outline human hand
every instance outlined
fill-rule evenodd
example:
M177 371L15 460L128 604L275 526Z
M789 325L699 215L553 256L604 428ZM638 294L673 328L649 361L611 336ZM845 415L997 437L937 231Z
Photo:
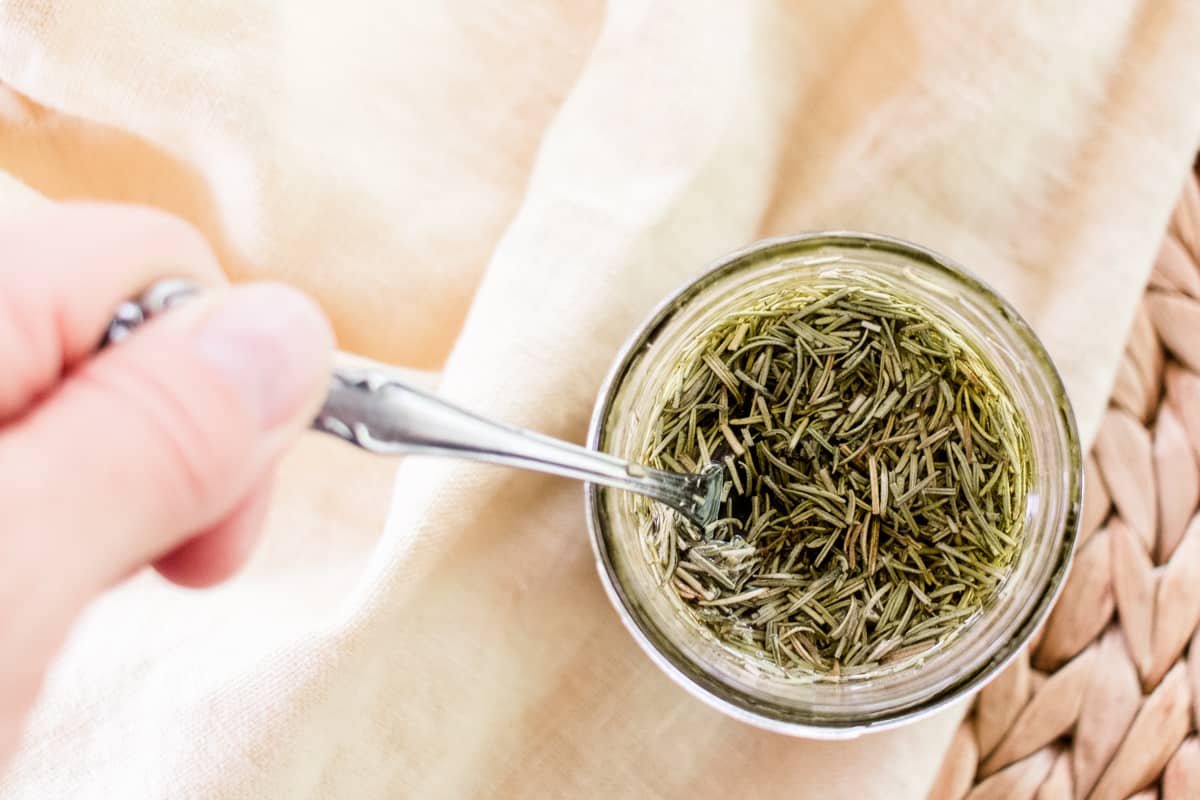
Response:
M197 231L174 217L141 207L55 205L28 217L0 222L0 610L0 653L4 653L4 676L0 684L0 766L7 760L49 662L76 616L91 598L148 563L182 586L206 586L228 577L246 558L262 521L274 463L317 411L329 371L334 338L316 304L295 290L267 283L227 289L213 254ZM94 353L117 305L165 277L183 277L215 289L146 324L124 343Z

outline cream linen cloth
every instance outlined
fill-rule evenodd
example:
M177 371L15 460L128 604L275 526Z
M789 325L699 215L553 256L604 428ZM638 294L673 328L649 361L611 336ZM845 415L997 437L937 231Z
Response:
M620 343L659 298L722 252L762 236L823 227L863 228L911 238L957 258L993 283L1034 322L1064 373L1086 437L1093 433L1159 237L1200 135L1200 4L1187 0L920 3L914 0L471 3L7 0L0 8L0 164L0 214L44 198L95 197L152 203L188 216L211 237L233 278L283 278L316 293L335 320L342 347L427 371L443 396L502 419L580 442L600 380ZM381 461L310 436L285 464L265 543L244 575L220 591L192 594L145 575L110 593L87 613L55 668L1 793L8 798L755 798L922 798L962 707L913 726L844 743L814 743L763 733L713 712L662 677L623 630L596 580L578 484L538 475L437 460Z

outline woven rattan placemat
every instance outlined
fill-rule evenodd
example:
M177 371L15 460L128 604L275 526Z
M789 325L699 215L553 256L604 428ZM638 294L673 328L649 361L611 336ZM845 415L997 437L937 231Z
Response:
M1200 702L1200 605L1200 278L1200 188L1194 176L1187 183L1171 221L1121 363L1105 417L1087 462L1083 520L1074 563L1056 608L1030 647L978 695L973 710L956 734L929 800L1025 800L1155 798L1200 800Z

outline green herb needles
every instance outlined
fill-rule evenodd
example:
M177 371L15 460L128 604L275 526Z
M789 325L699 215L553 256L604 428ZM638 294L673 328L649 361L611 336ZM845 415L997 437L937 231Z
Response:
M1020 542L1028 479L1028 431L994 372L951 327L900 296L865 287L820 284L770 295L710 328L678 364L669 380L660 415L641 457L650 465L687 472L720 463L725 481L721 518L702 532L645 504L640 528L652 563L693 616L725 643L793 672L849 677L919 653L949 637L981 611L1006 574Z

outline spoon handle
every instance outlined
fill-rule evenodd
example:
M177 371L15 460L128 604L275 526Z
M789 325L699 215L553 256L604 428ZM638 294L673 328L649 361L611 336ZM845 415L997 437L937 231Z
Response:
M715 508L715 487L710 475L686 475L653 469L543 435L484 418L408 384L383 365L338 352L326 398L311 427L373 453L438 455L483 461L563 476L644 494L667 504L701 527L712 515ZM196 287L182 281L164 281L152 287L138 299L121 304L101 346L120 341L147 320L197 291Z
M487 419L412 386L393 375L382 365L361 366L340 353L334 367L327 399L313 424L313 429L334 435L365 450L382 454L427 454L471 459L559 475L649 495L697 520L698 497L707 491L701 476L677 474L639 466L631 462L540 434Z

